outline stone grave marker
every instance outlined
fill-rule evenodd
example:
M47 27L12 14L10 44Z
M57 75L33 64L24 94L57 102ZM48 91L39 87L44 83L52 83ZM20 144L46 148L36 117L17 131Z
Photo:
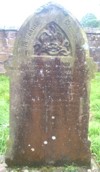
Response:
M89 55L86 37L77 20L73 18L69 12L58 5L52 4L48 4L39 10L22 25L17 36L14 51L14 58L7 68L10 78L10 133L8 145L8 150L6 154L6 162L9 166L18 165L36 166L47 165L51 165L58 166L67 164L90 165L91 156L90 151L90 143L88 140L88 131L89 109L89 99L88 84L89 80L88 75L88 70L87 59Z

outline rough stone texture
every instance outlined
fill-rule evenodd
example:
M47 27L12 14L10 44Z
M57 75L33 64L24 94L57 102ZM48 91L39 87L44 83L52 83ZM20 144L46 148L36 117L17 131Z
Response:
M88 71L87 59L89 55L86 37L78 22L72 18L70 14L62 8L53 4L49 4L35 14L27 21L23 25L19 31L15 45L14 58L9 67L6 67L11 79L10 125L10 131L9 148L6 157L6 162L9 166L18 165L36 166L43 165L54 165L58 166L66 164L70 164L74 163L80 165L90 165L90 144L88 140L88 122L89 114Z

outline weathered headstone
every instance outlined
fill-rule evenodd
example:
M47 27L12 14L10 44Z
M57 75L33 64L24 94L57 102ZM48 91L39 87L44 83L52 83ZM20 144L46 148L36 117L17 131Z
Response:
M26 21L19 31L15 45L14 58L8 69L7 69L10 76L11 80L10 124L10 129L9 148L6 157L6 162L9 166L16 165L58 165L70 164L74 163L80 165L89 165L91 157L89 148L90 146L88 139L88 126L89 110L88 75L87 58L89 54L88 51L87 42L84 33L79 24L68 12L61 7L53 4L48 4Z

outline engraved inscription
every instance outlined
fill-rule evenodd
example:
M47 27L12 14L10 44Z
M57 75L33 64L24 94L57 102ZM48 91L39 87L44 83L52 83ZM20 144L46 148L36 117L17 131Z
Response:
M61 28L54 22L51 22L44 27L46 28L43 28L39 35L36 39L34 46L34 53L37 55L54 55L52 56L58 55L69 56L67 55L71 54L71 46L69 40L67 36Z

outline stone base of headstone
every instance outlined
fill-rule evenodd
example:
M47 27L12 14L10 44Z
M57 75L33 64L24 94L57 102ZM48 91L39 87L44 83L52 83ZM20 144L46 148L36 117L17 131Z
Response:
M91 168L80 167L68 166L65 165L64 167L50 167L46 166L48 167L35 168L31 167L32 168L27 167L17 168L13 167L15 168L8 168L5 162L5 160L4 156L0 156L0 172L9 172L13 171L13 172L17 171L15 172L19 171L24 172L70 172L68 171L75 172L100 172L100 168L98 164L97 164L95 159L93 157L91 160Z

